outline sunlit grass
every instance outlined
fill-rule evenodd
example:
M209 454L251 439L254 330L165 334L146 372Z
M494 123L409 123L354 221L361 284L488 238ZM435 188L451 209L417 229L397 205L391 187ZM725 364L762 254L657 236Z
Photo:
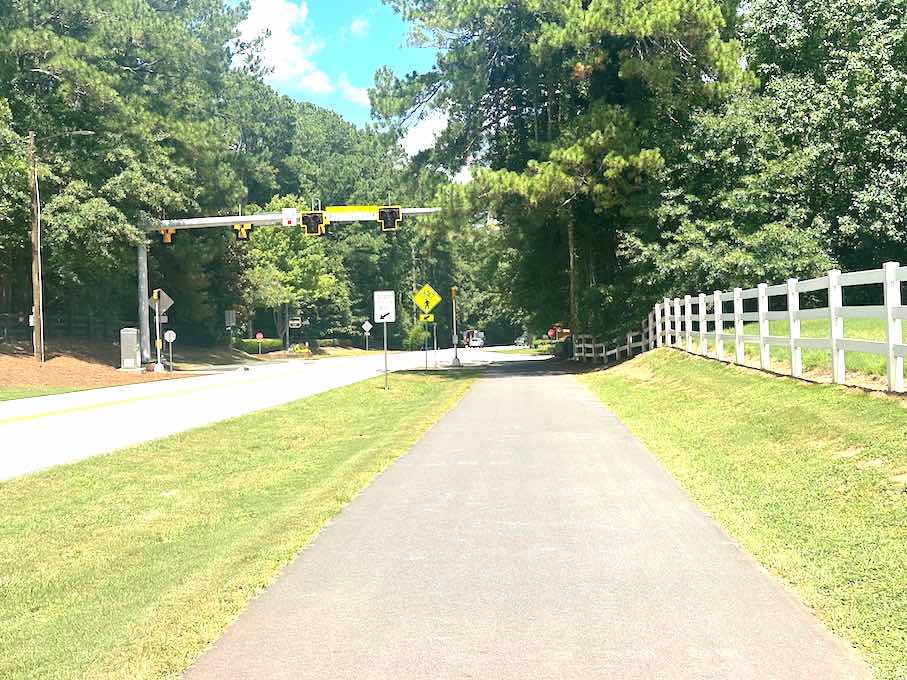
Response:
M861 352L847 351L845 358L846 370L873 376L885 376L887 370L885 357ZM869 319L844 319L844 334L846 338L880 341L885 341L885 329L883 320ZM801 351L804 371L831 371L831 350L804 348ZM830 336L830 322L826 320L802 320L801 325L801 338L826 338ZM724 352L726 357L734 356L733 326L732 322L725 322ZM773 361L790 365L790 350L786 347L772 346L770 352ZM788 321L775 320L769 322L769 334L775 336L789 336ZM757 364L759 359L759 349L757 343L746 342L745 347L745 357L748 363ZM758 323L745 323L744 335L758 335ZM709 353L714 354L715 348L713 331L711 327L707 339ZM694 350L698 349L698 331L694 324L693 339ZM904 324L904 343L907 343L907 324Z
M410 446L462 396L470 383L469 374L447 372L440 374L393 374L389 393L380 378L111 454L0 483L0 678L176 678L296 553L370 480Z
M806 383L737 368L674 351L651 351L616 367L580 378L638 435L700 505L765 566L788 582L834 631L855 643L873 664L880 680L904 680L907 672L907 400L837 386Z
M9 386L0 386L0 401L10 400L50 395L76 391L82 388L72 387L31 387Z

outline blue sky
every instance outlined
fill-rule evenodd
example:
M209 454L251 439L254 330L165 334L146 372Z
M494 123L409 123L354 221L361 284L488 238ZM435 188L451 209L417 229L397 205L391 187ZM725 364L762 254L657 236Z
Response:
M375 71L382 66L389 66L398 74L429 69L435 60L432 49L405 46L408 27L400 17L378 0L252 0L249 18L240 29L247 40L268 28L272 35L265 45L264 58L275 70L267 79L277 90L296 99L309 101L334 110L353 123L361 126L371 119L366 89L372 85Z

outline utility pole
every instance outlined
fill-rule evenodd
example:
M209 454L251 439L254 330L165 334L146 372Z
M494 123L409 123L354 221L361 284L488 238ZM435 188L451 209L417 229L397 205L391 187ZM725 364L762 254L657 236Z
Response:
M572 349L572 356L575 361L577 359L576 348L576 339L579 333L579 325L577 295L576 251L575 238L575 225L573 220L568 218L569 277L569 288L570 338Z
M35 137L34 131L28 131L28 160L29 172L28 181L31 204L32 275L33 301L33 336L34 356L40 362L45 362L43 307L43 279L41 245L40 202L36 162Z

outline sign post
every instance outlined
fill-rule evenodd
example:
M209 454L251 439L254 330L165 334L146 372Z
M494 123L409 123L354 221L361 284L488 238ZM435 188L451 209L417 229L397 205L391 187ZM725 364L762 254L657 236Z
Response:
M169 359L169 370L172 374L173 370L173 358L172 349L173 343L177 337L175 330L169 329L165 332L164 337L165 341L168 343Z
M264 337L264 334L260 331L258 331L255 336L257 341L258 341L258 354L261 355L262 349L262 341Z
M384 290L382 291L374 291L373 297L374 307L374 319L376 323L381 323L383 327L384 347L385 385L385 390L389 390L388 381L388 359L387 336L387 324L396 322L396 311L395 306L396 296L394 290Z
M426 331L429 324L435 324L435 316L431 312L442 300L441 296L436 292L430 284L426 284L412 296L413 301L422 312L419 316L419 321L426 324ZM424 341L425 361L425 370L428 371L428 358L429 346L427 333Z
M374 327L367 319L361 326L364 333L365 341L365 348L367 352L369 348L369 342L370 330Z
M164 372L164 367L162 361L162 347L161 330L162 316L173 304L173 300L162 289L158 288L153 291L149 303L154 306L155 312L156 338L156 349L157 361L153 368L154 372Z
M433 329L434 351L434 367L437 368L438 366L438 361L437 352L438 348L437 343L437 323L432 324Z

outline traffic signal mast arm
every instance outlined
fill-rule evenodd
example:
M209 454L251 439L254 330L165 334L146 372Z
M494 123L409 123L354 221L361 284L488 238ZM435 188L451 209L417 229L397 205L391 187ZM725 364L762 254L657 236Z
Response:
M231 227L235 225L248 225L252 228L263 226L281 225L286 226L298 226L301 215L317 212L323 212L326 223L377 222L379 218L379 211L392 206L330 206L321 211L299 211L293 208L285 209L281 212L246 215L220 216L152 221L147 225L146 230L150 232L160 232L169 238L178 230L218 227ZM400 208L401 217L425 215L440 212L440 208L416 208Z

